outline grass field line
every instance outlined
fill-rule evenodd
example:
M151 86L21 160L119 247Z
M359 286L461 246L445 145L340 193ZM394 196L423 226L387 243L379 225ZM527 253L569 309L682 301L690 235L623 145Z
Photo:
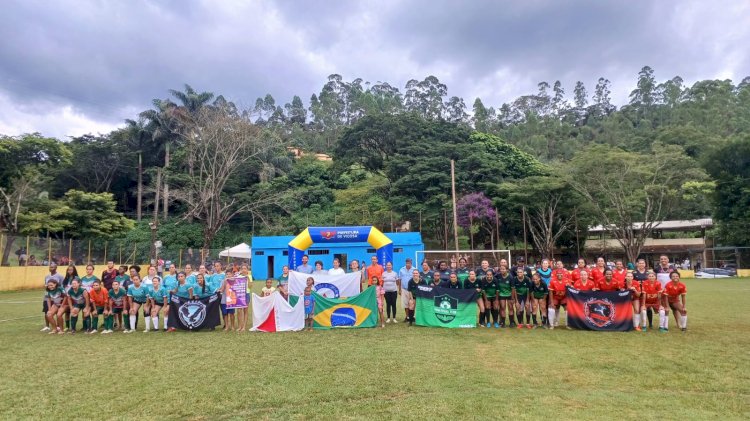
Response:
M6 322L15 321L19 320L32 318L36 317L40 317L37 315L33 315L31 316L26 316L17 318L7 319L0 320L0 322Z

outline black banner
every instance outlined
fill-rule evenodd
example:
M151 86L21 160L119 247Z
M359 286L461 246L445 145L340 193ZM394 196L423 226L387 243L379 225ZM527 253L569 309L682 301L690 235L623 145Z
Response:
M172 295L169 308L169 327L185 330L197 330L214 328L220 324L220 301L218 293L211 296L195 300L191 300Z
M629 331L633 329L633 315L630 291L612 292L590 291L583 291L567 288L567 325L572 328L577 329L605 331Z

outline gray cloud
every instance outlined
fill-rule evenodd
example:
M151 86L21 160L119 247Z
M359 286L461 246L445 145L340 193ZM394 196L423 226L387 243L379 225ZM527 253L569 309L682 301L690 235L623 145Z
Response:
M167 97L167 90L189 82L196 89L213 91L246 106L269 91L282 104L296 94L305 100L319 90L329 73L340 73L348 80L358 77L371 81L387 81L402 88L407 80L434 74L449 86L449 94L462 96L469 105L477 95L489 105L498 105L524 93L534 92L538 81L560 79L570 94L575 80L583 80L591 92L599 75L611 79L616 102L625 102L641 66L648 64L655 68L659 81L679 74L688 82L700 79L732 77L737 81L750 73L750 57L745 47L750 39L750 7L744 2L707 3L698 0L674 2L528 1L511 3L487 1L371 1L273 2L145 1L138 2L26 1L5 2L0 24L0 83L0 132L43 130L56 137L109 127L150 106L150 99Z

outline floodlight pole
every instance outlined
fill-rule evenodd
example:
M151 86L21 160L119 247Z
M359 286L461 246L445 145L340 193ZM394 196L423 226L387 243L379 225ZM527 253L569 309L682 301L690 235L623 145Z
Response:
M459 250L459 246L457 224L457 216L456 199L455 176L455 161L451 159L451 171L452 193L453 217L453 225L455 248L456 252L460 251Z

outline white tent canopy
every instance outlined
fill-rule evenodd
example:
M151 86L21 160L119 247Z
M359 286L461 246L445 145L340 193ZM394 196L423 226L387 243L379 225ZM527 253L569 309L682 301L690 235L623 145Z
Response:
M240 258L245 259L251 259L251 249L249 245L245 243L240 244L222 251L218 254L221 257Z

